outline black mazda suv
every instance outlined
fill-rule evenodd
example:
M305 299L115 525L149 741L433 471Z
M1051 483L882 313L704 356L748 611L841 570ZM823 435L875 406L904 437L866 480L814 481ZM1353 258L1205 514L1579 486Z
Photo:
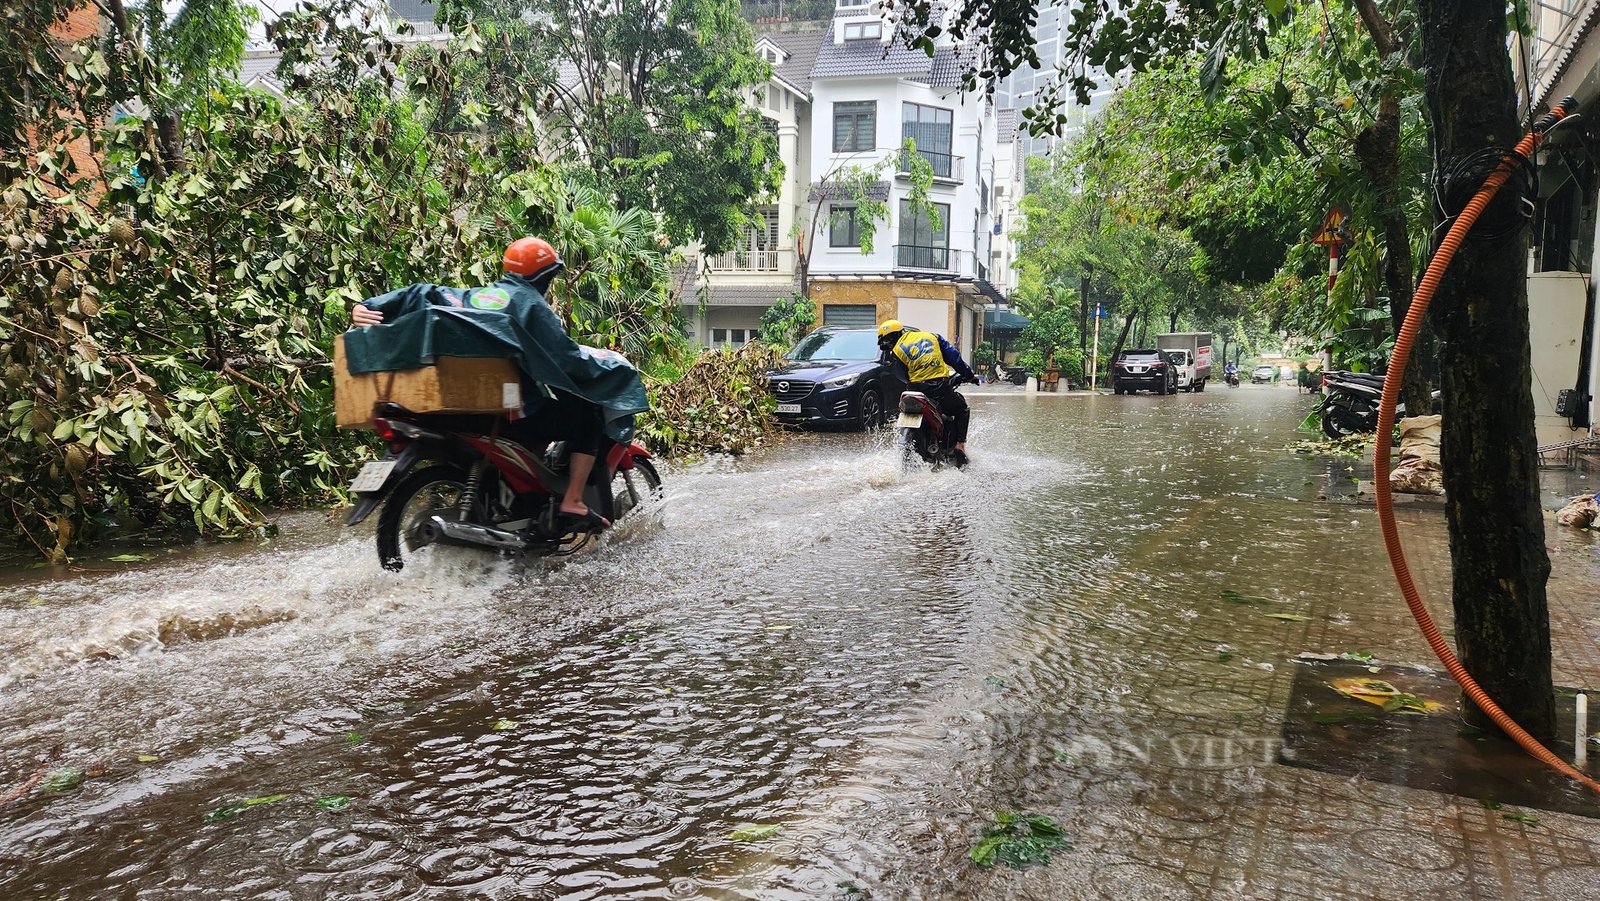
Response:
M1112 383L1115 394L1133 393L1140 390L1148 390L1158 394L1175 394L1177 390L1177 369L1156 349L1124 350L1113 364L1112 373Z
M768 386L777 403L776 417L785 425L807 427L841 426L869 429L881 426L890 410L895 410L905 383L879 362L880 356L875 329L822 328L803 338L785 357L784 366L768 374Z

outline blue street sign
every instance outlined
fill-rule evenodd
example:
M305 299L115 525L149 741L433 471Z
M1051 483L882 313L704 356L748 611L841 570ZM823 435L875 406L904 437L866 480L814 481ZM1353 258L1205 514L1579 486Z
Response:
M1094 318L1104 318L1105 312L1102 305L1098 304L1097 303L1093 315Z

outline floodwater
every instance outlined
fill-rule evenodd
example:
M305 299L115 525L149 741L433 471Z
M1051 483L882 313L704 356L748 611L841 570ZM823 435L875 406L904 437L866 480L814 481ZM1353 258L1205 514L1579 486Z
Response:
M42 772L87 771L77 788L33 791L0 807L0 898L583 898L1236 897L1263 883L1263 833L1276 821L1331 895L1400 897L1385 884L1437 897L1470 875L1461 861L1417 879L1359 864L1331 802L1307 814L1311 791L1369 805L1362 829L1406 813L1407 801L1274 763L1294 653L1361 649L1398 662L1427 663L1414 641L1394 630L1396 604L1371 509L1316 500L1349 468L1285 452L1311 400L1280 389L1248 387L1163 398L976 394L969 470L901 473L887 436L803 436L739 461L714 460L666 472L667 496L591 554L560 566L516 565L453 550L397 576L379 570L368 529L344 531L313 513L286 518L281 537L263 545L208 548L102 573L11 573L0 597L0 798ZM966 856L998 811L1052 815L1075 845L1030 874L977 868ZM1268 601L1289 620L1219 599L1226 591ZM1440 526L1407 511L1436 540Z

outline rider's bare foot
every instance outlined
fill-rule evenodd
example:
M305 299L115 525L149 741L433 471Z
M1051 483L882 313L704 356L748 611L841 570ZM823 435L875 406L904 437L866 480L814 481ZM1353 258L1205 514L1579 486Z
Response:
M559 513L563 516L582 522L593 528L607 528L611 525L610 521L589 509L586 505L580 505L570 506L564 503L559 506Z

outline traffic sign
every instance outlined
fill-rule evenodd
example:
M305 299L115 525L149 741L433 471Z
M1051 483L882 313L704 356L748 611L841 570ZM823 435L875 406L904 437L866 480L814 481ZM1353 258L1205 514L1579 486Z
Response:
M1316 235L1312 240L1317 245L1340 245L1348 243L1348 231L1345 226L1350 217L1349 209L1340 203L1331 208L1326 215Z

